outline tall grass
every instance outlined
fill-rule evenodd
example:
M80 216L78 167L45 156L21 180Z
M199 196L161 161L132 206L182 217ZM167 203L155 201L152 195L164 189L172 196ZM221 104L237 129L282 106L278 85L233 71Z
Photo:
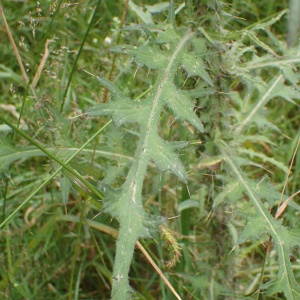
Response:
M299 76L297 70L300 60L298 45L299 9L296 1L231 1L227 3L212 0L170 4L150 1L146 3L97 1L83 2L0 2L7 24L1 31L1 40L0 161L1 248L0 261L0 291L2 299L111 299L168 299L298 299L299 256L298 203L300 161L297 152L299 140Z

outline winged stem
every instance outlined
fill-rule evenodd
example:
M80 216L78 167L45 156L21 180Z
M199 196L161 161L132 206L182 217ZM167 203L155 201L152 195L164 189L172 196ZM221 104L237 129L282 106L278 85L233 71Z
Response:
M175 49L164 72L159 75L154 89L152 105L146 125L141 127L141 135L134 159L126 180L122 188L123 196L118 200L125 202L121 205L125 208L120 217L120 232L118 237L115 264L113 274L113 284L112 299L117 300L122 299L130 299L131 292L129 285L128 274L136 241L139 237L146 236L150 236L149 230L145 227L143 217L140 210L143 206L141 197L143 182L148 164L151 158L151 151L147 150L152 148L153 137L159 136L157 130L161 112L164 105L163 93L166 85L174 83L172 83L176 70L176 61L182 48L189 39L194 35L190 32L184 36ZM132 229L134 228L140 228L139 232ZM125 298L124 291L127 291ZM136 212L139 214L137 219ZM144 232L145 228L148 233Z

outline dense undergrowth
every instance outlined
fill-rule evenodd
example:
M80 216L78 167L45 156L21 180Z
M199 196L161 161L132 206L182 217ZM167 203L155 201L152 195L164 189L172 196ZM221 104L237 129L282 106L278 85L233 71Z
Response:
M156 4L149 0L143 8L130 1L127 10L123 2L87 1L83 4L60 1L40 3L31 1L2 3L10 31L17 44L15 54L5 26L1 26L1 44L0 157L1 185L0 291L2 299L162 299L263 299L300 299L299 274L299 247L300 241L298 200L300 160L297 151L299 137L299 74L300 52L295 27L299 28L296 1L291 1L291 14L285 1L232 1L228 3L208 0ZM146 250L167 278L177 297L160 274L155 272L146 256L138 249ZM19 54L25 70L22 74L17 59ZM122 12L125 17L125 25L121 20Z

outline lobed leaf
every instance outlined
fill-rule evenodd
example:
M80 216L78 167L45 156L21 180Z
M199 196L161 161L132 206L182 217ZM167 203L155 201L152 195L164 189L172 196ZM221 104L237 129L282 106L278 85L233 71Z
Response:
M173 151L186 146L189 143L185 142L167 142L163 140L158 136L153 136L155 137L151 137L150 143L152 144L151 149L150 147L149 155L153 161L162 172L168 170L172 171L176 175L184 182L187 182L187 176L183 165L179 159L178 155Z
M277 279L273 282L268 282L263 288L267 288L270 295L282 291L289 300L294 300L299 299L300 287L296 282L293 274L289 257L289 253L290 247L300 244L300 235L296 235L290 234L289 230L280 224L280 222L275 220L264 206L256 192L249 184L250 180L245 176L242 173L224 150L222 152L226 159L226 161L242 184L250 200L253 204L256 210L256 214L252 216L249 216L245 227L237 242L240 243L258 236L265 232L268 232L274 240L276 244L279 262L279 271L277 275Z
M196 128L201 132L205 131L201 122L194 112L194 101L190 99L187 92L183 92L175 87L170 85L166 88L165 93L165 101L167 105L174 113L177 119L179 119L183 121L185 120L189 122Z
M236 150L241 153L250 155L251 159L253 157L258 157L264 161L264 162L268 162L276 166L280 169L286 173L288 173L288 169L285 165L284 163L277 161L272 157L269 157L264 154L260 152L255 152L254 150L250 149L242 148L240 147Z
M190 40L195 34L189 30L175 31L174 12L174 5L171 1L167 26L150 25L143 28L153 45L136 48L132 46L118 46L111 49L111 51L133 55L135 62L140 66L145 66L151 69L159 69L157 81L154 85L150 95L144 100L136 103L124 96L115 85L100 77L96 78L111 91L112 96L108 103L99 105L88 110L86 115L110 115L118 126L126 122L140 124L141 133L134 159L128 173L125 183L118 189L101 184L105 195L102 209L118 219L120 223L120 231L117 242L117 250L113 274L113 287L112 296L114 300L125 299L130 299L132 291L129 286L128 273L134 250L134 245L138 238L144 238L151 237L153 232L166 220L162 217L148 214L143 207L142 198L142 186L149 161L153 161L162 172L170 170L184 182L187 182L187 175L176 151L188 144L187 142L169 142L162 139L158 134L159 121L162 109L166 105L174 112L175 118L188 121L201 131L203 131L203 127L200 121L193 111L193 97L199 97L215 93L215 91L199 88L192 91L181 91L174 86L174 78L179 66L183 66L191 76L199 76L211 85L213 85L209 76L206 72L201 58L193 71L190 59L196 59L190 51L191 44ZM176 36L167 51L155 43L161 43L168 32ZM156 41L150 30L160 31Z
M197 54L189 52L182 54L182 63L181 63L183 68L187 73L188 77L198 76L211 86L213 86L213 83L209 75L206 71L202 60Z
M157 69L167 65L168 61L168 59L166 55L157 47L151 46L145 46L137 48L133 46L129 45L119 45L121 46L116 46L111 48L110 51L113 52L118 53L129 54L133 56L138 66L145 66L149 69Z

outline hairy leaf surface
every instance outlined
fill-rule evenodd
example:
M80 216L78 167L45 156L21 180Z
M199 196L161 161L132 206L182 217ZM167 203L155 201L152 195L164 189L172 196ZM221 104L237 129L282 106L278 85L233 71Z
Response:
M194 34L191 30L182 28L180 32L175 29L173 2L171 2L168 20L167 24L152 26L141 26L152 41L152 45L137 47L126 45L116 46L110 51L132 55L138 66L145 66L150 69L158 69L158 74L156 82L150 96L143 100L135 102L125 97L113 84L102 78L98 77L99 81L111 91L112 97L108 103L98 105L87 111L86 115L110 115L118 127L124 123L138 123L140 127L140 138L133 162L124 184L118 189L107 186L102 186L106 194L104 201L104 211L108 212L118 219L120 223L120 232L117 243L117 251L113 275L113 289L112 293L113 299L130 299L131 289L128 284L128 273L136 240L141 237L151 237L151 232L164 222L164 218L150 215L144 210L141 196L143 181L149 161L153 161L162 172L170 170L184 182L187 182L187 175L176 151L187 145L186 141L169 142L162 139L157 132L162 109L167 106L171 109L177 119L189 122L196 127L199 131L203 132L203 127L201 122L195 114L193 102L194 98L212 94L214 91L203 88L192 91L183 91L174 86L174 77L178 67L182 67L187 73L187 77L198 76L209 85L214 86L205 69L203 59L200 55L190 51L192 38ZM160 31L156 42L150 31ZM170 43L166 50L158 44Z

